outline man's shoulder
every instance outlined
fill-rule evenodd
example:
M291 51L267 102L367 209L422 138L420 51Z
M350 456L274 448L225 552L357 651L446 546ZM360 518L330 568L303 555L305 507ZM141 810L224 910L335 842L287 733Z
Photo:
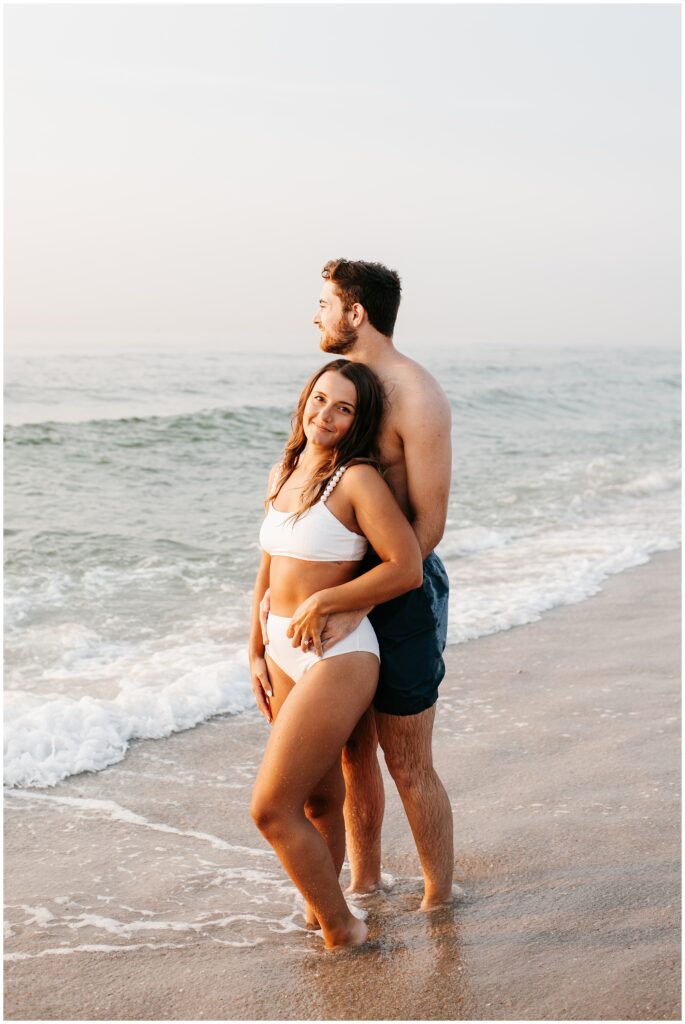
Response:
M395 393L393 397L393 406L433 407L437 414L449 412L449 401L442 387L433 375L422 365L409 357L402 355L395 365L393 374L395 387Z

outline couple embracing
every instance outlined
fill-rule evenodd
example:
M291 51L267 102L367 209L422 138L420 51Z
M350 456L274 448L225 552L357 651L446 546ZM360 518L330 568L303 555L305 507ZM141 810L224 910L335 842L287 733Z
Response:
M381 887L380 838L385 796L376 752L379 743L401 798L417 848L425 883L422 909L430 910L452 900L453 844L451 804L432 764L432 732L446 636L448 584L444 566L432 551L443 535L451 477L450 412L445 394L426 370L394 349L392 337L401 295L399 275L378 263L338 260L327 263L315 322L323 351L340 355L312 375L301 394L282 461L271 470L260 538L263 555L255 584L250 645L252 685L258 707L273 726L254 788L251 814L305 900L307 925L321 930L327 947L363 944L367 926L350 912L338 881L347 846L352 875L349 892L371 892Z

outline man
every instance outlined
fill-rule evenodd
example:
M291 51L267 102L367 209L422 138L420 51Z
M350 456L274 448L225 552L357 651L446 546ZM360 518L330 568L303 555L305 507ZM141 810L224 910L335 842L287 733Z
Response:
M360 261L332 260L322 270L324 282L314 322L319 327L321 349L368 365L382 381L389 402L378 443L387 481L416 533L424 560L424 586L377 608L329 616L321 637L325 649L349 634L368 612L376 631L381 651L380 681L373 705L359 723L342 754L347 795L345 805L346 836L352 876L349 892L371 892L382 887L380 838L384 806L383 784L376 753L379 742L403 803L420 858L425 886L421 908L427 911L452 900L453 830L450 801L432 763L432 735L438 686L444 675L443 653L446 638L448 583L445 569L433 551L444 532L451 478L451 420L448 400L436 381L424 368L395 349L392 338L401 295L400 276L380 264Z

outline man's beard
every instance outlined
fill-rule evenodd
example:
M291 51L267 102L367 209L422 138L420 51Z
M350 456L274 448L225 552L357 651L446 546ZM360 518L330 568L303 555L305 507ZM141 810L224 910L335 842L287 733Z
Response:
M325 331L321 331L320 342L320 347L323 351L338 354L344 354L350 351L356 343L358 338L358 332L352 327L347 324L343 314L334 331L331 335Z

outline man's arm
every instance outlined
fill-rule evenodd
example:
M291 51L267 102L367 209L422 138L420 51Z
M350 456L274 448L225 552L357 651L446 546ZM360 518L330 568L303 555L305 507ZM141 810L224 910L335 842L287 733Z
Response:
M357 522L379 559L379 564L347 582L320 590L304 600L292 615L288 630L293 646L312 644L316 653L321 654L321 631L330 615L342 612L355 612L368 603L383 603L423 584L423 569L419 546L413 530L388 485L373 466L357 465L350 468L338 486L352 506Z
M396 422L403 442L406 468L407 493L411 514L411 522L424 559L430 554L443 537L446 522L451 481L451 410L446 396L435 383L432 388L423 388L410 391L404 395Z
M430 377L428 383L423 379L416 382L416 386L404 391L401 408L395 410L394 418L403 443L406 466L407 496L410 509L410 520L421 550L421 556L424 560L440 541L444 533L451 482L451 412L447 396ZM323 650L327 649L351 633L371 608L365 608L355 612L333 613L328 619L322 633Z

